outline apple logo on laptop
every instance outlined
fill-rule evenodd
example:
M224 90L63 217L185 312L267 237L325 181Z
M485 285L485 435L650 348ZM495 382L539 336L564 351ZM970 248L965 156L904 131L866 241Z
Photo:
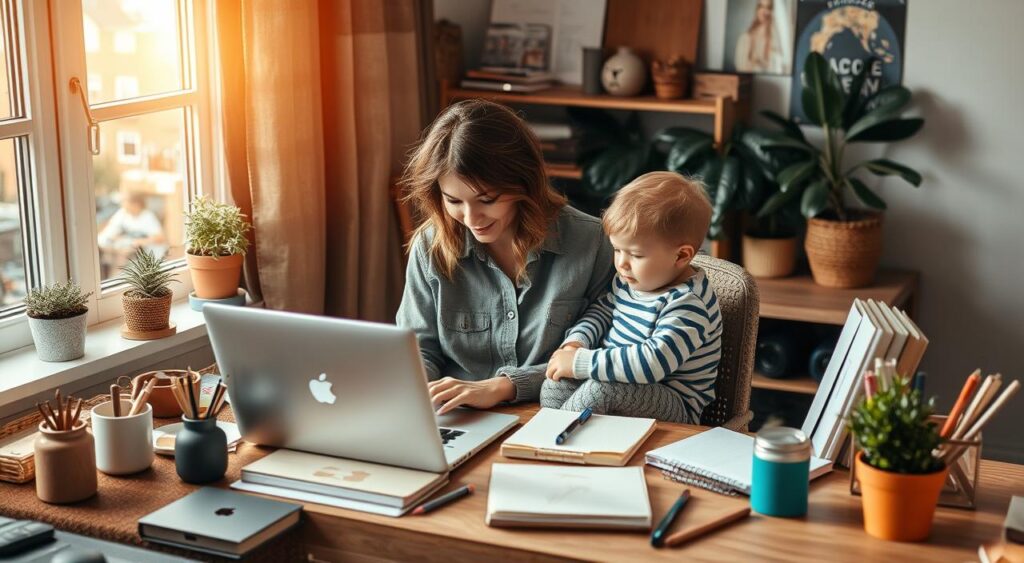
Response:
M331 390L333 383L326 381L326 373L321 373L318 379L311 379L309 382L309 388L315 400L321 403L329 404L333 405L336 400L336 396Z
M235 509L230 507L224 507L215 511L215 515L220 516L233 516Z

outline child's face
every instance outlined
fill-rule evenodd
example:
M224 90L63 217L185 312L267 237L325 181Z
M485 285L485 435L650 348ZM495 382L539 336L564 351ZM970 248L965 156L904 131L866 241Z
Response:
M453 174L448 174L438 179L445 211L454 219L465 226L479 242L487 244L496 242L512 235L512 228L517 210L516 202L493 191L478 194L460 178Z
M689 264L695 250L689 245L673 245L658 237L650 236L634 236L618 234L609 236L614 252L614 265L621 278L634 290L647 291L656 291L666 287L680 283L685 280L689 271Z

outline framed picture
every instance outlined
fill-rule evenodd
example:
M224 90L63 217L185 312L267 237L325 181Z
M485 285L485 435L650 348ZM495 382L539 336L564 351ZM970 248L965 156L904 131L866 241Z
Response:
M794 36L796 0L728 0L726 21L724 70L731 72L782 75L791 75Z

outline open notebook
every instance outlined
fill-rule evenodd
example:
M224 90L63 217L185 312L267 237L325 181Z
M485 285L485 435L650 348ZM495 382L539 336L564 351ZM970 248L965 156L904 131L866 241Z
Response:
M688 438L648 452L646 456L646 463L664 471L675 480L724 494L750 494L754 445L754 437L720 427L716 427ZM832 463L812 456L810 463L810 480L831 471Z
M567 441L561 445L555 444L555 439L580 413L548 408L542 408L521 428L502 444L501 454L506 457L593 465L624 466L655 429L656 420L648 418L637 418L593 414L588 421L572 433Z

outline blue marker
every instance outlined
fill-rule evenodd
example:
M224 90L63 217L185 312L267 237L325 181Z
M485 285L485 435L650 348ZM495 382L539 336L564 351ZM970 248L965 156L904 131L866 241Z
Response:
M588 407L581 412L579 416L568 425L565 430L556 437L556 445L562 445L567 440L570 434L585 423L592 415L592 409Z

